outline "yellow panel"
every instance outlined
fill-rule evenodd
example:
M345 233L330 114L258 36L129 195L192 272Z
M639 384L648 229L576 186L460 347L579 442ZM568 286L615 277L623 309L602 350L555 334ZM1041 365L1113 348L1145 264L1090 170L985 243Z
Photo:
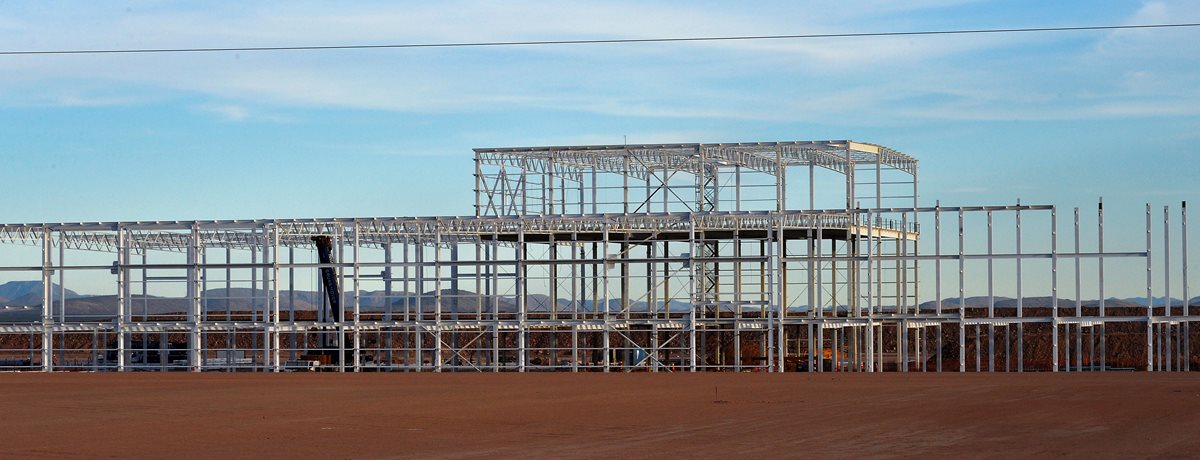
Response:
M880 153L879 152L879 147L874 145L859 143L851 141L849 144L849 149L859 151L876 154Z

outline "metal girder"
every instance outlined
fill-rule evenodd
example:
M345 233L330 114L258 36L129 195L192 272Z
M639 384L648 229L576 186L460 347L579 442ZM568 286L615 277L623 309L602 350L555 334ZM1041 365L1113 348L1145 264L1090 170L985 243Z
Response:
M820 210L816 211L735 211L565 215L506 217L441 217L277 220L273 221L247 221L238 228L227 222L220 223L217 230L206 230L203 222L195 222L201 248L259 249L273 245L268 235L278 233L280 247L312 247L311 235L341 235L348 242L357 226L360 247L381 247L395 243L453 246L457 244L474 244L483 240L523 232L527 234L600 233L607 229L614 232L686 232L693 223L698 231L727 230L767 230L779 224L788 229L801 228L850 229L852 216L844 210ZM52 246L70 249L109 252L116 252L123 232L126 244L133 252L154 251L185 252L191 243L191 232L178 231L176 223L162 223L163 230L156 230L154 224L115 222L104 226L117 230L97 231L93 224L31 224L20 226L11 225L0 227L0 242L38 246L43 232L50 231ZM873 224L881 229L899 228L895 222L882 220Z
M593 171L627 175L644 179L650 171L667 169L699 173L703 167L739 166L777 176L779 167L815 165L845 174L853 164L881 164L915 175L917 163L915 158L883 146L846 140L815 141L739 143L716 143L562 146L505 148L479 148L474 151L481 164L522 168L528 171L540 173L553 172L573 180L581 180L577 174L584 171Z

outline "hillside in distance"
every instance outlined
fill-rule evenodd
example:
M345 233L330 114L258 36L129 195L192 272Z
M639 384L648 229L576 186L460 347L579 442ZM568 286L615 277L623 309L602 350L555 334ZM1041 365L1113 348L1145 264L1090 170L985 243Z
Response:
M4 322L24 322L41 320L41 281L16 281L0 285L0 320ZM421 293L393 292L390 296L384 291L359 291L359 309L364 312L382 312L390 305L393 312L408 311L435 312L439 292L430 291ZM247 288L221 288L204 291L201 295L202 310L211 313L260 311L269 304L268 292ZM492 310L493 305L501 312L518 312L518 302L515 296L482 295L471 291L445 289L440 292L441 310L446 313L472 313ZM76 320L98 320L114 318L117 312L117 297L113 295L83 295L66 290L65 315ZM132 315L176 315L186 313L188 303L185 298L131 295ZM588 299L580 301L576 307L568 298L553 299L543 294L530 294L526 299L526 310L532 312L570 312L574 310L594 312L601 303ZM280 311L315 311L325 303L317 291L280 291ZM1105 308L1122 309L1146 308L1145 298L1105 299ZM1052 307L1053 298L1042 296L1022 298L1022 307L1031 309ZM661 300L652 306L642 300L630 300L631 311L664 310ZM974 296L964 299L964 306L974 309L985 308L990 304L987 296ZM1018 304L1015 298L996 296L992 300L995 309L1013 309ZM687 311L687 300L672 299L669 306L670 311ZM959 299L955 297L942 300L943 311L958 310ZM1076 306L1075 299L1058 298L1059 309L1069 309ZM343 299L345 310L351 310L354 299L353 292L345 292ZM620 311L621 299L609 298L608 311ZM919 306L924 311L934 311L937 301L927 301ZM1080 306L1091 309L1099 305L1099 300L1083 300ZM808 306L790 306L789 313L807 312ZM894 311L894 305L879 306L882 311ZM1200 296L1191 300L1190 305L1200 306ZM1160 308L1166 301L1159 297L1154 304ZM1182 300L1172 299L1172 305L1177 307L1183 304ZM838 309L843 312L847 307L842 305ZM53 289L58 292L59 287L54 284Z

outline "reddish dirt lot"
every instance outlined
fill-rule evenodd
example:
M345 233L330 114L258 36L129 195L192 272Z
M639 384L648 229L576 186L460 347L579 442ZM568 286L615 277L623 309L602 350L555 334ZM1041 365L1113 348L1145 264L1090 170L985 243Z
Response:
M373 457L638 457L959 456L1012 457L1017 456L1194 457L1200 450L1200 374L839 374L695 374L195 374L28 374L0 374L0 388L5 400L0 437L0 458L72 457Z

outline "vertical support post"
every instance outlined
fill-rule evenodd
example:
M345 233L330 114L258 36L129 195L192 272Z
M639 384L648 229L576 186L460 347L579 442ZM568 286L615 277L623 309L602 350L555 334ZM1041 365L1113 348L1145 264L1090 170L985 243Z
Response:
M1104 243L1104 221L1103 200L1101 196L1098 202L1098 277L1099 315L1102 319L1106 316L1105 293L1104 284L1105 280ZM1107 323L1102 320L1100 334L1100 369L1103 373L1107 368L1106 363L1106 333Z
M259 350L258 345L259 341L259 337L256 333L256 325L259 324L258 314L259 296L259 278L258 247L251 247L249 251L251 256L250 262L251 266L249 269L251 274L250 286L250 321L252 325L249 333L251 336L251 347L249 350L254 361L258 361L255 355ZM253 228L250 233L257 239L259 228ZM258 371L257 366L253 371Z
M475 194L474 201L475 216L478 217L482 215L481 200L481 196L484 192L485 182L482 176L480 153L476 152L473 160L474 162L474 177L475 185L474 190Z
M395 326L393 323L394 319L392 314L393 306L393 277L392 256L393 242L390 236L384 247L384 267L381 274L384 282L384 307L383 320L387 326L386 336L383 345L385 351L383 359L389 369L395 364L394 357L394 334ZM479 306L479 311L482 312L484 308L484 304L480 301ZM484 290L480 288L480 293Z
M203 250L200 238L200 230L198 224L192 224L187 255L188 270L187 275L187 286L188 308L187 318L189 323L188 350L188 360L191 372L201 372L203 364L200 348L201 342L200 320L201 316L201 302L199 254Z
M815 165L811 156L810 155L808 159L809 163L808 165L809 167L808 181L809 189L809 210L816 210L815 201L815 185L814 181L815 169Z
M518 315L518 353L517 360L518 372L525 372L527 359L527 299L528 275L526 266L524 262L526 257L527 251L525 240L525 228L523 224L518 231L518 237L516 249L515 274Z
M1018 207L1015 213L1015 219L1016 233L1015 238L1016 260L1016 315L1019 319L1023 317L1023 269L1022 228L1022 224L1020 202L1018 198ZM1017 356L1017 372L1024 372L1024 355L1023 351L1024 333L1024 322L1017 322L1017 338L1016 342Z
M498 234L494 233L492 240L485 248L486 259L490 262L488 271L490 278L487 293L490 299L493 324L492 325L492 367L495 372L500 370L501 355L500 350L502 346L501 335L501 315L498 295L500 291L499 282L499 247L495 242L499 240Z
M1075 348L1075 367L1076 371L1082 371L1083 344L1082 340L1083 336L1082 307L1081 276L1081 256L1079 210L1078 206L1074 210L1074 245L1075 297L1075 316L1077 321L1079 321L1076 325Z
M767 356L770 361L767 367L767 371L784 372L784 343L781 343L784 320L784 305L779 297L779 272L780 254L777 250L779 242L785 236L778 233L780 224L776 221L767 230L767 274L770 278L767 284L769 291L767 298L767 337L768 349ZM780 214L776 214L774 221L779 219Z
M1170 281L1171 277L1170 256L1170 213L1169 206L1163 206L1163 234L1164 238L1163 249L1163 258L1164 302L1165 306L1164 315L1168 317L1172 316L1171 296ZM1172 327L1170 322L1164 322L1163 326L1166 332L1165 337L1165 341L1162 345L1166 355L1162 358L1163 363L1166 371L1172 371L1171 354L1171 335Z
M234 371L234 361L233 350L236 349L236 332L234 328L228 328L226 334L226 348L224 352L226 356L226 369L229 373ZM232 248L226 245L225 252L225 279L224 296L229 297L232 290ZM225 302L225 307L226 311L225 318L226 323L232 323L232 302ZM324 298L321 294L323 289L320 283L317 283L318 295L324 303ZM318 310L318 321L320 321L323 313L323 308Z
M958 295L959 324L958 345L959 372L966 372L966 354L965 337L966 333L965 314L965 279L964 275L965 269L964 246L964 211L959 207L958 212Z
M555 161L555 152L552 148L549 152L548 159L546 160L545 173L541 178L543 185L543 194L542 199L543 203L542 210L542 215L552 215L556 213L554 205L555 196L554 191L555 173L554 175Z
M1089 335L1088 341L1089 343L1089 351L1088 349L1089 360L1088 371L1095 371L1097 359L1095 351L1096 323L1089 321L1090 325L1088 329Z
M776 167L776 171L778 184L777 189L777 207L779 211L783 211L787 209L786 194L786 177L785 158L781 149L776 150L776 158L777 162Z
M579 368L578 364L580 360L579 351L579 329L580 311L587 295L581 295L582 291L587 285L580 282L586 277L586 266L581 265L580 258L585 257L577 232L573 232L571 238L571 245L567 247L570 258L570 292L571 318L573 322L571 329L571 339L572 345L571 366L572 372L578 372ZM577 254L575 250L578 245L581 249ZM581 190L581 202L580 206L582 212L582 187ZM581 288L580 284L584 284Z
M353 342L352 346L353 372L360 372L362 359L361 352L361 332L360 315L361 309L360 260L360 227L359 222L355 221L352 228L353 232L352 247L353 266L352 268L353 304L352 317L353 327L352 338Z
M415 307L410 310L409 303L405 302L405 320L413 319L413 346L414 362L417 371L422 371L424 367L424 343L426 328L424 311L425 273L424 239L428 236L423 234L417 236L404 245L404 258L407 263L410 243L413 248L413 257L415 264L415 279L414 283L416 298ZM407 266L406 262L405 292L409 292L408 287Z
M823 288L824 284L823 275L824 256L823 241L823 228L824 220L823 216L819 216L816 226L817 227L815 244L816 252L816 268L814 269L816 278L814 287L815 291L815 305L816 317L820 318L824 316L824 295ZM737 292L741 292L740 280L737 286ZM821 347L823 345L820 340L817 347ZM823 339L823 328L821 332ZM740 256L740 254L735 254L735 256Z
M982 354L981 338L982 334L982 324L976 324L975 327L975 372L982 372L981 360Z
M62 230L59 231L58 260L58 281L59 293L57 298L58 304L58 323L66 323L66 309L65 266L65 244L62 244ZM67 333L64 331L60 333L61 340L63 345L59 352L61 360L65 362L66 358L66 339Z
M1170 213L1169 206L1163 206L1163 235L1164 239L1163 248L1163 263L1164 269L1163 273L1164 289L1165 316L1172 317L1171 286L1170 281L1171 277L1170 252ZM1172 370L1170 342L1172 341L1171 335L1172 327L1170 322L1166 322L1164 326L1167 332L1166 337L1167 341L1163 344L1166 354L1164 361L1167 372Z
M1004 323L1004 339L1005 372L1010 372L1012 360L1011 357L1011 323Z
M41 369L45 372L53 371L53 313L54 297L52 285L52 276L53 272L51 255L52 249L51 231L48 227L43 226L41 233L42 238L41 259L42 268L41 272L42 296L41 323Z
M876 240L874 233L873 213L867 209L866 214L867 239L866 256L866 292L868 321L866 331L866 372L875 372L875 354L874 331L875 327L874 316L875 307L874 302L874 248Z
M1151 215L1151 205L1147 203L1145 207L1145 224L1146 264L1145 270L1146 280L1146 293L1147 303L1146 312L1147 316L1146 321L1146 371L1154 371L1154 321L1153 297L1152 292L1152 258L1151 254L1152 239L1151 232L1152 228Z
M734 210L740 212L742 209L741 165L734 165Z
M995 318L994 308L995 304L994 299L994 272L993 265L994 261L993 230L993 212L989 209L986 213L987 221L987 282L988 304L988 318L991 320ZM995 356L995 323L989 320L988 329L988 372L994 372Z
M529 168L527 159L523 163L520 174L519 187L521 195L520 198L520 207L517 211L517 214L522 216L531 214L529 202L529 195L528 172Z
M280 251L281 247L279 234L280 230L277 221L269 227L272 248L271 255L271 288L272 304L270 324L270 330L271 341L270 346L272 357L273 372L278 372L282 370L280 342L280 301Z
M941 213L940 200L935 202L934 217L935 262L935 315L940 318L942 314L943 305L942 288ZM942 350L942 327L943 321L939 319L935 329L936 335L936 368L937 372L942 372L943 363Z
M905 303L907 303L909 294L911 294L916 315L922 314L919 300L919 280L920 276L919 259L913 257L911 271L912 275L911 290L908 279L909 269L909 258L905 257L904 268L905 283L903 285L905 289ZM912 180L912 224L918 226L919 214L917 210L919 202L917 174L916 164L913 164L911 172ZM905 234L904 250L906 256L909 242L907 237L908 227L907 221L901 229ZM914 239L912 242L914 255L919 255L919 240ZM928 357L924 356L921 361L922 371L926 367ZM902 220L906 220L907 212L902 214ZM926 329L923 327L920 330L923 335ZM877 176L876 181L882 180Z
M912 289L913 303L917 313L920 314L919 287L920 272L919 265L920 261L919 258L913 258L912 263ZM918 186L916 165L914 164L912 168L912 184L913 188L912 203L913 225L919 225L919 213L917 212L919 201L918 196ZM919 238L912 241L914 255L919 255ZM907 233L907 224L902 230ZM908 271L907 260L906 263L906 278ZM908 288L907 278L905 287ZM919 233L919 228L914 229ZM907 250L907 240L905 246ZM901 216L906 216L906 213Z
M875 208L882 208L882 156L876 153L874 167L875 177Z
M261 327L261 348L256 349L256 353L261 351L263 359L262 372L266 372L271 369L272 360L269 320L268 316L272 307L270 281L271 269L270 271L271 246L268 242L270 237L267 232L267 226L263 225L258 230L262 235L261 253L262 261L253 269L256 273L261 270L262 278L262 284L255 289L261 289L263 298L261 315L257 321L256 327Z
M782 295L783 289L783 268L785 253L783 219L782 214L775 216L774 230L775 244L773 252L774 260L772 282L772 302L775 306L775 312L776 318L774 322L775 332L775 364L774 368L776 372L784 372L784 365L786 353L786 339L784 333L784 319L786 315L786 298Z
M1058 317L1059 313L1058 308L1058 260L1057 237L1057 207L1051 207L1051 290L1052 294L1051 298L1052 320L1052 344L1051 348L1052 358L1052 372L1058 372L1059 368L1059 324Z
M696 325L697 291L696 274L695 255L698 248L696 242L696 232L694 216L689 216L689 248L687 265L689 269L688 280L689 302L688 309L689 351L689 372L693 373L697 372L697 361L696 338L697 329Z
M335 319L336 340L338 349L337 358L338 372L345 372L346 368L346 308L345 287L344 282L345 244L345 228L340 223L337 227L337 234L333 237L336 265L335 269L338 288L340 292L333 293L338 297L340 308Z
M572 345L571 358L571 371L577 373L579 370L579 362L580 358L579 351L579 324L576 322L571 325L571 341Z
M629 208L630 202L630 193L629 180L631 171L630 170L631 163L628 149L626 147L623 157L622 192L622 213L626 215L630 212Z
M659 313L659 294L658 287L656 283L658 279L658 264L654 262L660 257L666 257L665 253L661 256L657 254L658 242L651 241L645 245L646 257L649 262L646 263L645 270L645 299L647 307L646 312L648 319L653 320L658 319ZM654 367L654 361L648 363L649 367ZM555 281L551 278L551 285Z
M824 252L823 247L823 234L824 216L818 216L817 225L817 234L815 242L816 252L816 284L809 287L815 290L815 295L816 303L812 308L816 308L816 317L821 319L824 315L823 308L824 304L823 279ZM817 372L823 372L824 368L823 364L824 352L825 322L818 322L816 329L817 334L816 345L816 366ZM740 286L737 291L741 291Z
M115 330L117 353L117 371L124 371L127 359L126 330L129 319L129 307L127 303L128 293L128 272L125 267L128 260L128 238L126 229L117 225L117 259L113 267L113 272L117 277L117 302L118 310L116 318Z
M842 371L840 364L842 358L839 353L841 349L841 328L833 328L831 331L831 341L830 345L831 357L831 372L838 372Z
M815 324L811 322L807 324L807 340L808 344L807 353L807 370L810 374L815 371L814 364L815 337L816 331L820 331L820 324Z
M434 366L434 372L442 372L444 363L444 341L442 335L443 329L442 274L442 255L441 251L442 243L441 225L434 225L434 254L433 258L434 274L434 326L433 339L434 349L431 359Z
M659 241L653 241L646 246L646 255L652 262L646 263L646 312L651 322L659 318L659 305L668 306L659 299L659 263L653 263L661 257L668 257L665 250L660 257L658 254ZM660 355L659 344L659 323L651 323L650 328L650 342L648 343L647 358L644 362L651 372L658 372ZM666 198L668 194L664 185L662 209L665 213L667 206ZM668 179L664 176L664 184ZM666 292L666 288L661 290Z
M611 361L610 334L611 330L611 307L609 272L609 258L610 234L609 232L610 224L607 220L603 225L602 244L603 249L601 258L603 275L603 287L604 293L603 298L602 317L603 321L602 334L602 364L603 372L610 373ZM625 160L628 161L627 155Z
M1182 268L1183 298L1184 302L1183 311L1184 318L1182 334L1183 336L1184 364L1183 371L1191 371L1191 364L1190 329L1191 317L1190 308L1188 262L1187 227L1187 223L1186 200L1181 203L1181 258Z
M289 336L289 349L288 356L289 360L297 360L298 341L297 332L295 328L295 296L296 292L295 285L295 247L289 244L288 251L288 307L289 313L288 322L290 327ZM278 238L279 228L276 224L276 240L278 245Z

